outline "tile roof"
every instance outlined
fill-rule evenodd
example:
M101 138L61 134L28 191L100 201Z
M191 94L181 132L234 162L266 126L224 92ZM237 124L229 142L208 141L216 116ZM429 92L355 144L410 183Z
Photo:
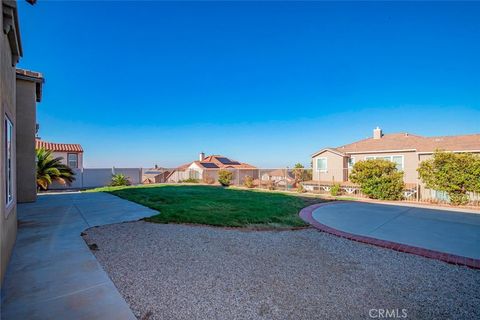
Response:
M44 80L42 73L25 69L17 68L16 69L16 74L22 76L28 77L30 78L37 79L43 82Z
M36 139L36 144L35 149L43 148L47 150L59 152L83 152L83 150L80 144L75 144L55 143L49 142L38 139Z
M396 150L410 150L418 152L433 152L438 149L449 151L471 151L480 150L480 134L449 136L427 137L406 133L396 133L392 134L385 134L379 139L369 138L342 146L330 149L343 154L354 153Z
M246 163L243 163L233 160L221 155L211 155L206 157L201 161L195 161L203 167L204 162L205 163L213 163L219 167L220 168L228 168L249 169L256 169L256 167Z
M202 168L207 169L229 168L248 169L256 169L256 167L246 163L242 163L228 158L221 155L213 155L205 157L203 161L195 161L188 163L182 165L177 168L178 171L183 171L189 168L191 164L195 163L197 165ZM223 163L218 159L222 159L222 161L225 162L223 159L227 159L231 163Z

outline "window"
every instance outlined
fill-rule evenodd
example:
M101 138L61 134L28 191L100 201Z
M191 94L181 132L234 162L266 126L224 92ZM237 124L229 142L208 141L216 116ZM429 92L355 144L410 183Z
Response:
M13 202L13 124L7 116L5 116L5 148L4 152L5 160L5 178L6 184L5 188L6 192L6 206Z
M326 172L327 170L327 158L318 158L317 161L317 171Z
M351 169L352 169L355 163L355 157L351 157L349 158L348 159L348 168Z
M71 168L78 168L78 154L74 153L69 153L67 156L68 166Z
M392 156L392 160L391 161L395 163L398 171L403 171L404 167L403 162L403 156Z
M394 162L396 165L397 170L402 171L404 170L404 157L403 155L400 155L396 156L369 156L365 157L365 160L380 159L386 160L389 161Z

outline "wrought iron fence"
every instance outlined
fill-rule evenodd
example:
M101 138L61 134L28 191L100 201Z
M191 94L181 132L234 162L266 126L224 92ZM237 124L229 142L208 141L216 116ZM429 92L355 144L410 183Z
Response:
M240 187L283 191L300 192L357 198L367 198L359 186L349 181L328 181L314 180L312 169L308 168L226 168L231 174L230 185ZM188 168L158 168L144 170L142 178L143 183L200 183L212 185L219 185L219 178L218 174L220 169L210 169L200 168L196 169ZM403 201L415 201L435 203L449 203L448 196L444 193L433 190L427 189L420 184L412 184L406 183L403 193ZM480 205L480 194L476 193L469 193L470 202L474 205ZM348 174L346 174L344 179L348 179Z

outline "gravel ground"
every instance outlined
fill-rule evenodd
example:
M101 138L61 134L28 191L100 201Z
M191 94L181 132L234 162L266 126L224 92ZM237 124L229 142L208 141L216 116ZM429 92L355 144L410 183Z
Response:
M387 309L402 317L404 308L409 319L480 319L480 271L451 265L438 261L353 242L310 229L295 231L246 231L198 226L157 224L140 221L88 229L85 239L89 244L96 243L99 249L95 254L139 319L368 319L370 314L378 317L378 309Z

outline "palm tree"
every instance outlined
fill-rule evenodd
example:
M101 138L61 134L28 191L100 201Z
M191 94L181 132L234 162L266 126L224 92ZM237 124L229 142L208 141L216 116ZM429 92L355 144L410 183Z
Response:
M48 186L54 181L56 181L62 184L66 184L70 185L75 179L73 170L68 166L62 163L63 158L61 157L54 158L51 151L45 150L44 148L36 149L37 161L37 172L36 174L37 188L43 190L47 190Z

